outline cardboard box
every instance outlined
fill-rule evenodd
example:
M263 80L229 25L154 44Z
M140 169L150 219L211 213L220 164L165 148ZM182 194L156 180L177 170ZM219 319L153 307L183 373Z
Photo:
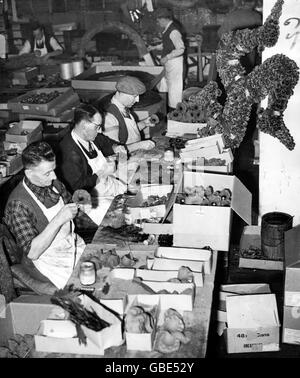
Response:
M185 134L195 134L195 138L196 138L198 134L198 130L201 129L207 125L206 123L192 123L177 121L167 119L167 136L169 137L173 137L182 136Z
M229 246L232 216L232 211L238 214L247 224L251 224L251 211L252 195L237 177L234 176L184 171L183 176L183 188L202 185L206 187L210 185L216 190L221 190L227 188L231 190L232 195L230 207L210 206L174 204L173 209L173 229L174 235L173 242L173 246L200 248L208 246L215 250L229 251Z
M51 122L72 122L74 117L74 107L72 106L71 110L70 108L57 114L56 116L41 114L19 113L19 118L20 120L29 119L39 119Z
M285 267L284 306L300 306L300 225L299 225L285 232Z
M193 161L194 160L198 158L203 158L201 157L208 159L219 156L221 152L217 144L216 145L200 148L196 146L192 146L188 148L182 149L180 152L180 157L183 162Z
M222 134L215 134L215 135L193 139L186 142L186 147L192 146L198 146L199 148L203 148L215 145L217 144L218 145L220 150L222 151L225 147L225 143L224 138Z
M195 295L195 285L192 283L183 283L165 282L151 281L143 280L143 284L147 286L156 293L167 296L170 295L177 295L180 303L181 308L183 308L187 311L193 311L193 307ZM161 293L159 292L166 289L167 293Z
M23 150L27 147L27 143L26 142L20 143L22 142L13 142L3 141L3 144L4 150L8 150L16 148L17 149L17 153L21 154ZM38 137L42 139L42 133L40 133L39 132Z
M105 349L123 344L121 321L117 316L107 309L94 301L86 295L81 295L81 301L85 308L91 311L94 310L100 318L111 324L111 325L98 332L92 330L83 325L82 328L86 336L88 341L87 345L80 345L77 337L63 338L44 336L42 332L45 332L45 323L47 326L47 321L43 322L41 327L35 337L36 350L44 352L53 352L95 355L104 355ZM59 329L61 320L56 320ZM51 325L52 329L56 327L52 320Z
M284 306L283 322L282 337L282 342L284 343L300 345L300 307L292 306Z
M37 67L26 67L12 72L12 77L13 85L20 85L24 84L24 85L28 84L28 81L32 79L38 75L39 71Z
M226 298L227 318L227 327L225 336L228 353L243 353L256 352L279 351L279 330L280 326L277 309L276 298L274 294L258 294L256 295L229 296Z
M242 268L258 269L267 270L283 270L284 265L283 261L262 259L243 257L241 256L239 259L239 267ZM240 251L246 250L252 247L261 249L261 226L245 226L240 241Z
M82 73L71 80L71 84L74 89L85 89L89 90L110 91L115 91L116 80L113 80L110 75L106 82L104 78L102 81L89 79L90 77L96 74L100 73L118 71L136 71L147 72L155 76L153 81L157 81L163 74L164 67L160 66L114 66L105 64L105 65L98 63L93 63L92 67Z
M157 320L157 326L161 325L163 322L163 318L164 312L170 308L177 310L182 316L185 311L191 311L185 305L187 304L179 299L182 298L177 294L142 294L134 295L136 294L131 294L126 296L127 304L126 308L135 301L136 297L139 303L159 303L159 308Z
M18 154L14 155L13 159L6 161L8 160L1 160L1 157L0 160L0 164L5 165L6 167L6 175L9 176L15 174L20 171L22 170L23 166L21 154Z
M23 295L10 302L0 316L0 345L7 345L7 340L17 334L23 335L28 334L35 335L37 332L41 321L47 318L53 309L58 307L50 303L50 296L30 295Z
M149 196L157 196L161 197L170 195L173 189L173 185L142 184L140 190L133 199L129 199L127 202L129 216L132 222L139 219L163 218L165 216L167 207L168 205L168 201L164 204L146 207L141 205L147 200Z
M8 109L10 109L14 112L19 113L31 113L48 114L51 109L65 101L69 99L74 93L73 89L68 87L64 88L58 88L43 88L37 89L27 92L27 93L15 98L8 101ZM48 94L53 92L56 91L60 93L60 95L56 97L51 101L47 103L43 104L38 104L22 102L20 101L24 101L31 96L36 95L40 95L44 93ZM51 115L56 115L55 113Z
M148 259L147 262L148 269L161 270L178 270L181 266L185 266L190 268L193 272L203 273L204 269L204 263L201 261L197 261L178 259L169 259L156 257L153 259Z
M204 274L211 274L212 262L212 253L210 250L198 249L187 248L173 247L158 247L155 253L155 256L170 259L178 259L189 260L200 261L204 263Z
M35 141L40 140L42 133L42 122L40 121L27 120L23 120L13 126L6 132L5 136L5 140L8 142L23 143L27 143L27 145Z
M173 233L173 224L169 223L164 223L166 224L161 223L157 224L153 223L144 223L143 226L143 233L148 234L160 235L161 234L167 234L172 235Z
M157 324L160 308L160 297L153 295L140 295L136 296L128 297L128 303L125 311L126 315L128 311L132 306L138 306L142 307L145 311L153 313L153 320L154 322L152 332L148 333L133 333L125 331L125 335L127 350L152 351L157 328ZM126 317L125 322L126 324Z
M223 152L218 155L212 157L218 159L225 160L225 165L220 166L216 165L205 165L204 158L197 158L197 159L192 161L192 162L187 161L189 162L184 163L184 169L187 170L202 172L222 173L226 173L227 174L232 173L233 167L233 155L231 149L226 149L228 150L223 150Z
M178 270L164 270L142 269L135 269L135 277L139 277L143 280L150 281L165 282L171 279L177 278L178 274ZM203 287L203 274L198 272L193 272L193 281L196 287Z
M268 284L261 283L253 284L235 284L221 285L219 295L219 307L217 311L217 320L220 322L227 322L226 299L228 296L241 295L260 294L264 294L271 293L270 288Z

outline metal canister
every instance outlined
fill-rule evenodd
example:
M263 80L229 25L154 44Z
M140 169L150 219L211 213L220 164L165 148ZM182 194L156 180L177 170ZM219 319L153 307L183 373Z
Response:
M87 261L82 263L81 263L79 276L81 284L84 285L91 285L95 283L96 279L96 272L94 263L89 261Z

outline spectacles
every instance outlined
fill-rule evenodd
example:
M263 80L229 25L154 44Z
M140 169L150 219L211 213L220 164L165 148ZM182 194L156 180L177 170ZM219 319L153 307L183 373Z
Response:
M91 121L89 122L96 126L96 129L99 130L102 128L102 124L97 124Z

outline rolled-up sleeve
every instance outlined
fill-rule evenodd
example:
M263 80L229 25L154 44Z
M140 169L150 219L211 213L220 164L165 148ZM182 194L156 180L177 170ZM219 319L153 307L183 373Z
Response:
M185 47L184 42L183 42L181 33L177 30L173 30L170 34L170 38L172 41L175 47L176 48L167 55L168 59L171 59L180 56L184 53Z
M118 121L114 115L110 113L107 113L105 117L104 129L103 134L110 138L111 139L117 141L119 141L119 125Z

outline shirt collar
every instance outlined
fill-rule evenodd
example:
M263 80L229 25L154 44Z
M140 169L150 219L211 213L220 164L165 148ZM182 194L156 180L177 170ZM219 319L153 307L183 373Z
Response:
M121 112L123 112L125 110L125 106L119 101L117 100L116 96L113 96L111 102L112 104L116 105Z
M74 140L74 138L78 141L88 150L89 148L89 142L83 139L78 135L74 129L71 132L71 134L73 138Z
M171 20L167 25L162 33L165 33L169 27L172 23L174 21Z
M52 207L54 205L59 201L60 195L60 194L57 189L53 190L54 187L53 184L49 187L40 187L34 184L25 176L24 181L27 186L37 198L40 202L41 202L48 208Z

